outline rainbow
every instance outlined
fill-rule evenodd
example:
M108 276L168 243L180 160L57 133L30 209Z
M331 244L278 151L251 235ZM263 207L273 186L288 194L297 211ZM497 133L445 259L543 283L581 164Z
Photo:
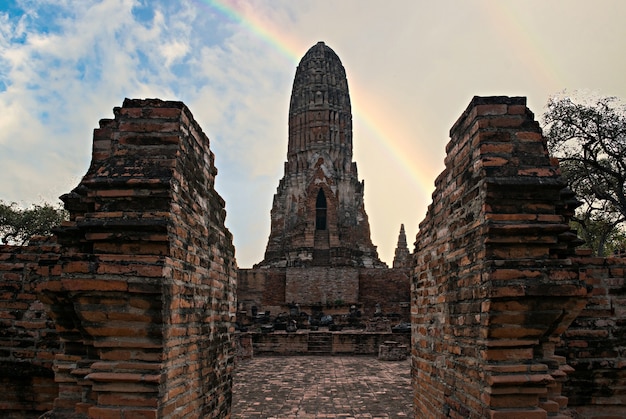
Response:
M302 47L293 40L287 37L272 23L264 21L260 15L254 13L253 6L249 3L242 2L234 0L229 1L207 0L196 0L197 2L207 6L224 18L241 26L271 46L296 65L299 61L299 57L297 53Z
M357 124L366 128L380 144L382 149L403 168L411 181L428 200L434 187L434 175L419 170L416 161L411 159L411 153L407 153L398 142L389 137L389 133L394 132L394 125L393 120L371 104L376 103L375 98L368 98L367 89L361 89L357 86L351 86L357 95L367 100L357 103L353 100L352 109ZM299 42L290 34L285 33L272 22L267 21L253 10L253 5L246 2L234 0L195 0L214 11L231 22L240 25L278 51L296 66L304 53L312 44L307 45L306 42Z
M536 31L524 24L521 14L515 7L529 7L521 3L509 2L492 1L488 2L476 2L478 6L482 8L484 14L490 18L488 20L501 38L517 51L518 55L532 76L533 80L541 84L542 90L554 92L563 88L564 82L567 78L565 73L557 63L553 55L549 53L544 46L545 42L538 38Z

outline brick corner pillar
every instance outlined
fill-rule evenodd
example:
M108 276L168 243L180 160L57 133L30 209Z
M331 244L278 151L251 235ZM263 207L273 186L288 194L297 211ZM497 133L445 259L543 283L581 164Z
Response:
M54 368L60 391L52 413L65 417L122 418L227 417L230 412L233 359L231 319L235 316L236 266L231 234L225 227L225 204L214 188L216 170L208 139L183 103L155 99L137 100L126 99L122 107L114 109L115 118L102 120L94 132L92 161L87 173L76 189L62 197L71 218L56 233L62 248L57 271L59 275L41 284L40 291L59 330L63 352L56 356Z
M577 239L567 222L578 204L564 186L556 162L550 158L539 126L522 97L475 97L451 130L444 170L436 181L433 199L416 239L415 264L412 279L412 320L415 333L412 338L412 362L416 417L434 418L453 417L476 418L542 418L563 414L568 399L560 394L561 385L570 369L563 358L553 353L560 336L583 308L587 291L571 261Z

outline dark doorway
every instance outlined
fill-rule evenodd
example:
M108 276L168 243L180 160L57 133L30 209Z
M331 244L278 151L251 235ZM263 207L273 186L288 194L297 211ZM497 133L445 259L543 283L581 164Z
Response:
M327 203L325 195L322 189L320 189L317 196L316 203L316 230L327 230Z

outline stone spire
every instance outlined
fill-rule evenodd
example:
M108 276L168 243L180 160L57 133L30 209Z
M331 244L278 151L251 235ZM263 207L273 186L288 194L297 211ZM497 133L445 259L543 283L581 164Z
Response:
M402 223L401 226L394 258L393 263L393 268L406 268L410 267L410 252L407 245L407 241L404 226Z
M271 213L271 230L264 259L256 267L317 266L341 266L384 267L371 240L368 218L363 204L364 182L359 182L356 163L352 161L352 123L351 106L345 69L335 52L321 41L310 48L298 65L294 79L289 112L289 128L287 161L284 168L284 176L280 181L273 202Z

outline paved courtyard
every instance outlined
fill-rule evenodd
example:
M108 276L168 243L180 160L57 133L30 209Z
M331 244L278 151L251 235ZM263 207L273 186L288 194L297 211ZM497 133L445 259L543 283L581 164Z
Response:
M235 371L234 382L232 418L284 419L299 418L412 418L412 395L410 373L410 361L380 361L375 357L356 356L350 357L316 356L287 356L283 357L259 357L239 362Z

